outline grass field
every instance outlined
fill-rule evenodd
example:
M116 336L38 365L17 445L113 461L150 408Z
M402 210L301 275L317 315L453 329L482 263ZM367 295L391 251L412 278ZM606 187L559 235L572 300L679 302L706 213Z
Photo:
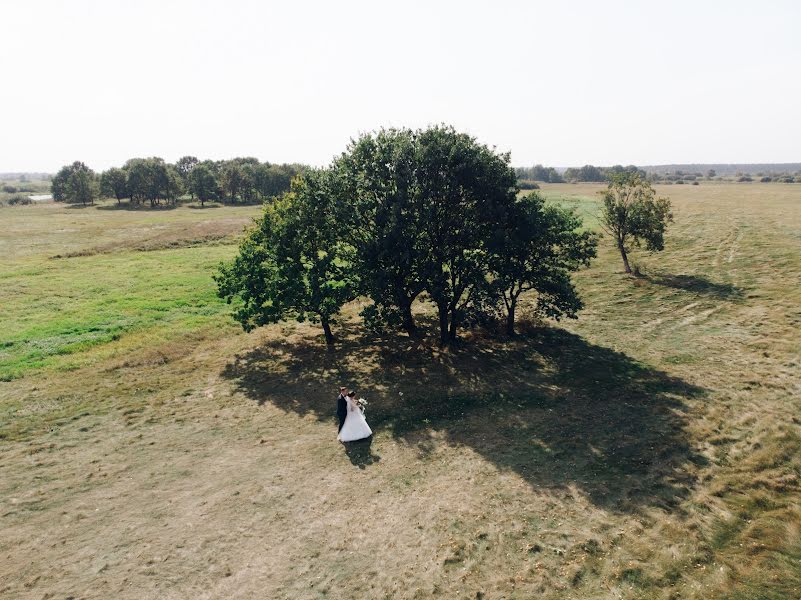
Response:
M661 255L635 254L644 276L625 277L619 256L605 243L595 264L577 277L587 307L578 320L547 328L526 323L515 340L467 332L468 343L441 350L433 339L370 336L359 327L357 303L347 308L336 353L326 352L320 330L293 322L243 334L216 296L210 274L216 262L233 256L241 230L259 211L258 207L125 211L112 203L82 209L46 204L0 209L0 595L6 598L644 598L784 599L801 595L801 188L767 184L707 184L656 188L673 199L675 220ZM372 442L343 447L335 441L334 398L340 381L355 386L370 402L367 417L376 433ZM596 185L545 185L543 193L588 215L595 213Z

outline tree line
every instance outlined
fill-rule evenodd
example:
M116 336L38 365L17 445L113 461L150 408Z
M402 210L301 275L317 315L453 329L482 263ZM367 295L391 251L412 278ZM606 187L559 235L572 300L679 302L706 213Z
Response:
M303 164L270 164L249 156L220 161L200 160L193 156L184 156L172 165L158 157L129 159L121 168L113 167L98 175L83 162L77 161L61 168L51 181L51 192L55 201L90 204L100 196L116 198L119 204L125 199L136 205L147 203L154 207L163 203L174 204L186 194L204 204L209 201L219 201L227 203L245 203L260 202L279 195L289 190L291 178L307 169Z
M521 294L535 292L537 313L554 318L575 317L583 305L570 276L596 256L597 234L583 229L580 218L570 210L546 204L536 192L519 198L516 174L508 157L447 126L436 126L424 130L388 129L360 136L326 168L310 170L293 180L290 191L266 206L264 214L246 236L234 261L222 264L215 276L219 295L235 305L234 316L246 330L285 319L310 320L321 323L327 343L334 343L332 327L343 305L359 296L372 300L361 314L372 329L398 328L417 336L419 327L412 310L413 302L423 299L436 309L440 341L448 344L456 339L460 328L492 322L504 322L506 333L513 334Z
M583 182L610 182L614 176L621 174L637 174L644 178L647 174L643 170L633 165L616 165L609 167L599 167L588 164L578 168L567 168L561 174L553 167L545 167L540 164L529 167L519 167L515 169L517 175L520 179L550 183Z

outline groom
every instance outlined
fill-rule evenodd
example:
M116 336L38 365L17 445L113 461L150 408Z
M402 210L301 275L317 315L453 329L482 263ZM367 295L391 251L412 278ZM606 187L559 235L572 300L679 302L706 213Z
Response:
M339 395L337 398L337 408L336 412L339 422L338 429L338 433L342 428L344 423L347 416L347 403L346 399L347 387L339 387Z

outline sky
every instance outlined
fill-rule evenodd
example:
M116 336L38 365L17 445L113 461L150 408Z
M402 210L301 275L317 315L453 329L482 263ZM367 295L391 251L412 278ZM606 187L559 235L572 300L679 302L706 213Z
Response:
M209 160L251 155L266 161L325 165L358 134L384 127L420 127L445 122L512 156L512 164L565 166L627 164L801 162L801 3L796 0L588 1L302 1L0 0L0 171L53 171L77 159L100 171L133 157L160 156L171 162L186 154Z

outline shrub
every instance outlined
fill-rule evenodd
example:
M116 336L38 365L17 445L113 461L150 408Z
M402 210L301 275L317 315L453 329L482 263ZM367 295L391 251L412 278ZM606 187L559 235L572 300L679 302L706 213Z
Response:
M6 184L7 185L3 185L2 190L7 193L12 194L14 194L18 192L18 190L15 186Z
M693 180L692 185L697 186L699 185L699 182L698 181L694 181Z
M771 182L772 180L772 178L768 176L765 176L760 179L760 182L764 183Z
M27 205L32 204L31 198L25 195L21 194L17 194L8 198L6 201L9 205Z
M524 179L518 181L518 185L521 190L535 190L540 189L540 186L533 180Z
M737 182L752 182L753 180L750 176L744 175L737 178Z

